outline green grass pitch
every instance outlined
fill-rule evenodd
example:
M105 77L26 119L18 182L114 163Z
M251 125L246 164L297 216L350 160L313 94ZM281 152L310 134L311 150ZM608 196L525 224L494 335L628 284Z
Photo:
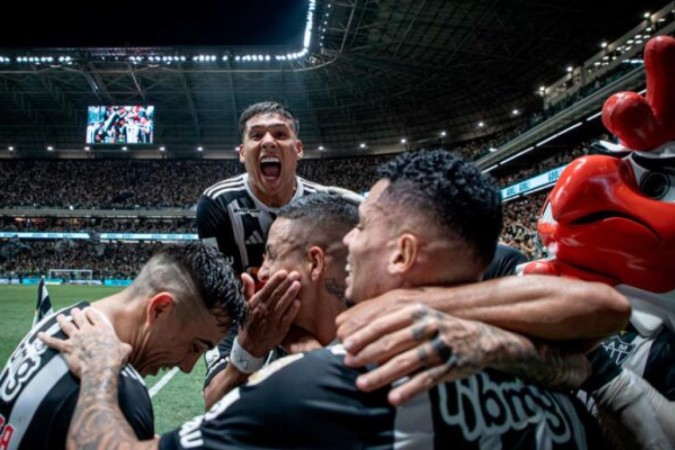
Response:
M153 398L156 432L161 434L179 426L185 421L203 413L204 406L201 392L205 369L203 362L198 362L191 374L184 374L180 372ZM37 297L37 286L0 286L0 347L0 366L4 366L11 353L32 325ZM119 288L96 286L47 286L54 309L57 310L82 300L91 301L105 297L119 291ZM164 375L160 373L156 377L148 376L145 380L148 389Z

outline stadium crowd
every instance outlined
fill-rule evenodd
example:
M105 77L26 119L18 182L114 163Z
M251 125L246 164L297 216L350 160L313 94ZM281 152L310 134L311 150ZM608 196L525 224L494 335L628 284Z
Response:
M8 182L3 200L5 206L24 206L32 201L31 205L48 206L78 205L88 207L96 205L107 208L136 206L136 200L145 199L150 203L141 203L144 208L176 207L193 208L203 185L201 180L213 181L240 172L243 166L237 161L198 162L174 161L98 161L92 162L6 161L0 163L0 173ZM67 245L55 241L15 240L0 242L0 249L20 243L22 257L14 257L16 251L0 250L0 277L12 273L28 276L44 273L50 268L92 268L97 278L132 278L150 253L151 245L134 243L95 243L68 241ZM58 218L50 217L30 218L2 216L0 220L0 232L90 232L95 237L97 233L115 232L154 233L197 233L193 217L171 219L94 217L90 218ZM298 167L298 174L307 179L316 180L325 185L345 186L362 193L375 177L374 168L392 157L385 155L359 158L304 160ZM506 202L504 206L505 221L500 241L521 251L529 258L542 257L536 238L536 219L546 195L545 191ZM589 143L583 143L567 151L563 151L516 172L496 179L503 189L519 181L567 163L589 151ZM489 145L482 141L455 149L466 156L473 150ZM110 186L127 186L132 195L113 197ZM41 182L33 185L17 174L16 170L25 170ZM68 172L66 179L73 181L62 186L57 196L49 194ZM183 181L168 186L166 181L160 182L162 173ZM111 256L105 268L100 262L102 251ZM55 252L56 247L73 249L64 254ZM8 189L12 182L22 187L18 190ZM97 197L93 194L107 192L107 196ZM61 202L52 204L46 199L57 199ZM106 198L115 200L107 204ZM81 197L89 200L79 202Z

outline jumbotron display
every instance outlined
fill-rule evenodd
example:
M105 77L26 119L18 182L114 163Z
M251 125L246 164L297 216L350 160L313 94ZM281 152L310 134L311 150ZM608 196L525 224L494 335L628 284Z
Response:
M86 144L152 144L154 133L154 106L142 105L131 105L129 106L88 106L88 114L86 140Z

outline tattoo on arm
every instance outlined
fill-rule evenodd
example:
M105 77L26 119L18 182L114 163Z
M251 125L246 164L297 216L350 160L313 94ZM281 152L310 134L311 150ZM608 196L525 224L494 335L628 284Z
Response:
M117 369L112 368L94 369L89 373L83 374L77 406L70 427L67 442L68 449L157 449L157 441L139 442L132 429L120 411L117 401L117 397L119 377Z
M583 353L571 352L559 347L554 347L547 344L534 342L520 336L508 336L512 333L497 329L498 334L505 334L503 338L505 351L501 359L491 366L496 368L534 382L557 388L577 388L590 375L590 365Z
M577 388L590 373L590 365L584 355L542 343L536 343L526 337L484 323L460 319L427 309L413 314L418 323L412 329L412 337L417 341L431 341L426 345L419 345L418 350L418 358L422 366L429 368L433 366L433 378L439 380L445 377L457 378L458 374L470 375L486 367L491 367L539 383L558 388Z

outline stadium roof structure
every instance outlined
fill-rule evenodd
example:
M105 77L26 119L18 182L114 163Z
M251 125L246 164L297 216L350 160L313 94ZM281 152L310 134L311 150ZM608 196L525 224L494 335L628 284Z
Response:
M399 151L420 143L455 143L521 124L526 114L542 107L536 90L564 76L566 67L579 64L600 50L600 42L618 37L645 19L644 13L664 7L663 1L495 0L300 0L250 3L253 9L226 13L232 20L218 29L218 11L208 4L183 5L181 21L151 20L153 11L111 6L114 22L131 22L123 27L128 38L136 30L138 40L108 45L101 37L107 27L93 19L95 33L60 39L54 30L25 43L0 34L0 157L151 157L214 158L234 157L239 138L237 128L238 115L250 103L271 99L287 104L301 120L300 134L309 157L336 156ZM88 105L153 105L157 114L153 145L130 146L124 154L120 145L100 145L84 150ZM208 28L236 39L194 41L195 30ZM282 26L285 38L270 32L266 39L259 39L261 30L274 30ZM271 3L292 12L280 21ZM84 16L80 15L60 26L73 28ZM21 27L41 26L25 19ZM88 11L89 18L101 17L101 13Z

